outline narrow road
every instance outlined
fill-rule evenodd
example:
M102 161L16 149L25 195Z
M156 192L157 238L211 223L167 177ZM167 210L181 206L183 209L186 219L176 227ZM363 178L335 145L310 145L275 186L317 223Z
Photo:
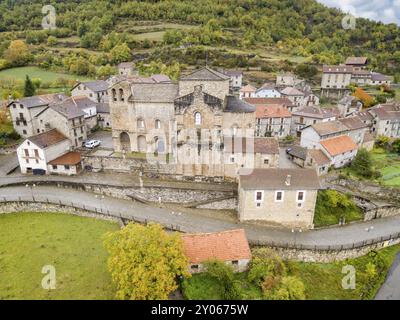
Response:
M182 232L213 232L241 228L245 229L249 241L265 241L283 244L309 245L314 246L351 245L355 243L370 240L400 232L400 216L396 216L334 228L291 233L291 230L274 228L267 226L235 222L220 217L216 218L197 214L184 209L180 212L172 212L165 208L160 208L125 200L108 197L100 198L92 193L82 191L46 186L38 186L34 188L29 188L22 186L0 188L0 202L3 197L17 201L32 199L33 195L36 200L49 201L55 203L60 202L93 208L100 210L107 210L113 215L139 219L157 222L166 226L172 224L180 227Z
M400 252L396 258L389 271L386 278L385 282L379 290L376 296L375 295L375 300L400 300Z

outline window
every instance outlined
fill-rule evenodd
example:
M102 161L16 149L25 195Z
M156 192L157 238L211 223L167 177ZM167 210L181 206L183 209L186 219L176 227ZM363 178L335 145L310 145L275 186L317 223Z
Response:
M238 266L239 263L238 260L234 260L231 262L233 266Z
M196 112L194 116L195 118L195 125L201 125L202 121L202 118L200 113L198 112Z
M297 202L304 202L305 200L305 191L297 191L297 195L296 198Z
M143 119L142 120L141 118L137 120L137 127L143 129L145 127L145 123Z
M276 191L275 194L275 202L283 202L284 194L284 192L282 191Z
M199 267L198 265L192 265L191 268L192 271L198 271Z
M157 119L156 121L155 119L155 128L157 129L161 129L161 121Z
M52 165L52 169L55 170L57 170L57 165Z
M120 101L124 101L124 93L122 88L120 88L119 91L119 97Z
M28 149L24 149L25 156L28 157L29 157L29 150Z
M70 166L68 165L64 165L65 170L69 170L70 168Z
M16 108L16 104L14 102L13 106L14 110Z
M264 191L256 191L255 194L255 201L257 202L261 202L263 201Z
M269 159L264 159L264 164L268 165L269 163Z
M34 149L34 153L36 158L39 158L39 154L38 149Z

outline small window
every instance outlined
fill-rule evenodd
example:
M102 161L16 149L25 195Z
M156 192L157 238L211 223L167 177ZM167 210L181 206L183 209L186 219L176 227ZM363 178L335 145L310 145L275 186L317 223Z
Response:
M200 113L198 112L196 112L195 115L195 125L201 125L202 121L202 117Z
M305 198L305 191L298 191L297 194L297 202L304 202Z
M233 156L230 157L230 162L233 163L235 163L235 157Z
M255 194L255 201L257 202L261 202L263 201L263 197L264 193L263 191L256 191Z
M161 121L157 119L155 122L155 128L157 129L161 129Z
M257 207L261 207L261 203L259 202L257 202L256 205Z
M15 109L16 108L16 104L13 104L13 108Z
M281 202L283 201L284 193L283 191L276 191L275 194L275 202Z
M64 165L65 170L69 170L70 168L70 166L68 165Z
M23 134L27 134L27 131L25 130L23 130Z
M52 165L52 169L55 170L57 170L57 165Z
M232 263L233 266L238 266L239 263L238 260L233 260Z
M198 271L199 270L199 266L197 265L192 265L191 268L192 271Z

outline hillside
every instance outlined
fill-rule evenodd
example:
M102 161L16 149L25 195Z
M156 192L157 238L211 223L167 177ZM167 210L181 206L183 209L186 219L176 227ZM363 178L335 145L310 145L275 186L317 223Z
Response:
M32 56L30 63L46 68L84 75L99 76L97 68L133 58L126 51L125 43L132 51L134 60L142 60L146 63L154 62L153 67L157 70L171 66L176 71L191 65L205 64L206 57L210 65L229 67L260 67L266 74L283 70L293 70L296 64L305 62L318 65L325 63L340 63L349 55L365 55L369 57L371 65L377 71L394 75L400 72L400 27L394 24L387 25L364 19L358 19L355 30L346 30L342 28L343 13L336 9L328 8L313 0L181 0L105 1L84 0L78 1L52 2L56 10L57 29L50 31L41 30L42 13L41 8L49 1L19 1L17 6L13 1L0 1L0 55L4 54L11 41L19 38L31 45ZM11 66L4 63L5 68ZM79 65L72 68L71 64Z

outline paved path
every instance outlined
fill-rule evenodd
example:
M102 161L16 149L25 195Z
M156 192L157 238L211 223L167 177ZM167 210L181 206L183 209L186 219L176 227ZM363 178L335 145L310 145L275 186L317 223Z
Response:
M19 196L22 200L31 199L32 195L38 200L57 202L72 203L76 205L95 207L99 210L107 210L112 214L116 215L120 214L124 217L135 217L142 220L146 219L166 225L178 225L183 232L211 232L241 228L245 229L249 241L266 241L284 245L289 244L317 246L347 245L386 236L400 232L400 216L389 217L340 227L293 233L289 230L259 225L240 223L220 217L216 218L197 214L189 210L182 209L181 214L173 213L169 209L155 207L125 200L107 197L101 200L92 193L69 189L45 186L38 186L34 188L29 188L22 186L0 188L0 198L5 197L17 200Z
M379 290L376 296L375 295L375 300L400 300L400 252L396 258L392 266L387 275L385 282Z

